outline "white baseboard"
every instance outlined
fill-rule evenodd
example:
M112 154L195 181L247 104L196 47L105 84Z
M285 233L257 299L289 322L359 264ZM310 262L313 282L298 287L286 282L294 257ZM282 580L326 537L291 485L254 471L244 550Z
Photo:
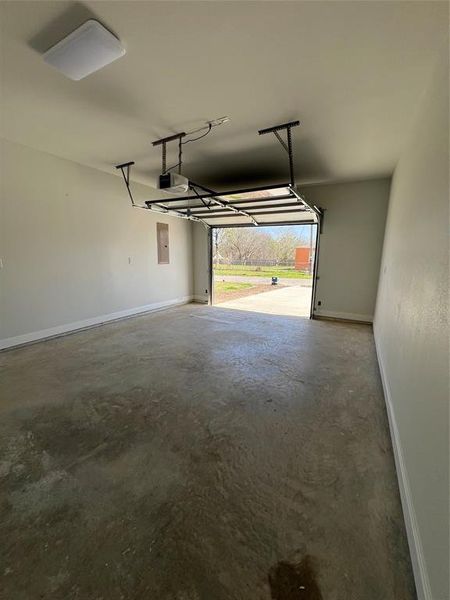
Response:
M203 294L201 295L194 295L193 297L193 301L197 303L201 303L206 304L209 302L208 296Z
M433 600L422 545L418 524L413 502L406 465L404 460L399 431L397 425L390 388L379 345L377 338L376 331L374 331L375 345L386 404L391 437L393 446L394 456L406 529L414 576L418 600Z
M341 312L329 311L315 308L314 312L314 316L321 317L325 317L346 320L373 323L373 315Z
M0 340L0 350L6 349L54 337L100 325L105 323L130 317L149 312L166 309L171 307L188 303L193 300L193 296L185 296L183 297L124 310L83 320L57 326L17 336L6 338Z

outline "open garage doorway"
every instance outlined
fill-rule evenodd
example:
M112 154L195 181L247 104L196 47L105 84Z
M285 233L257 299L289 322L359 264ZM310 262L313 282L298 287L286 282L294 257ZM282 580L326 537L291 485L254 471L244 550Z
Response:
M311 317L316 252L317 224L290 224L286 225L212 228L211 242L212 272L212 304L224 308L287 316Z

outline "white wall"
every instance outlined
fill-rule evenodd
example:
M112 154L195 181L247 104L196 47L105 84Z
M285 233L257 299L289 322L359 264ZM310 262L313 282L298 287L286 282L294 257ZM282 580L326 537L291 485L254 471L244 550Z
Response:
M394 173L384 246L374 330L390 416L405 515L420 599L449 600L449 440L448 436L449 372L448 286L449 270L449 180L448 59L446 55L438 66L422 104L410 138Z
M1 144L1 208L0 253L4 268L0 270L0 346L6 346L92 324L107 319L190 299L192 295L192 251L190 222L132 208L121 178L79 165L2 139ZM170 265L157 265L156 221L169 223L170 247ZM151 198L155 191L143 186L135 186L136 196L141 200Z
M320 251L315 311L315 315L355 320L372 321L374 313L390 184L390 179L379 179L359 182L310 186L302 188L309 201L325 209L323 229L320 239Z

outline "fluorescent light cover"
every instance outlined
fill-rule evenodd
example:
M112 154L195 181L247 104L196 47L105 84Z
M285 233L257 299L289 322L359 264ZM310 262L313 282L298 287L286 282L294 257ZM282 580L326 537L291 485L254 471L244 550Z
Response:
M51 65L72 80L80 80L124 55L126 51L117 38L97 21L92 19L86 22L44 53L43 57L45 62Z

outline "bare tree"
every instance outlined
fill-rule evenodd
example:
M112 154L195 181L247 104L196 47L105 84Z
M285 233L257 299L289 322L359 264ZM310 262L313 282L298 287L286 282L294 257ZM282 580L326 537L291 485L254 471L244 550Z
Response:
M221 253L226 256L230 262L236 260L243 264L258 255L262 256L264 246L267 246L270 241L270 236L266 233L254 229L240 228L232 228L226 229L221 246Z
M272 245L274 255L277 263L285 263L289 261L293 261L295 258L295 249L302 244L302 240L297 235L291 231L285 231L277 238L273 240Z
M218 264L223 257L221 250L221 247L223 242L224 236L226 230L219 228L214 228L212 231L213 253L213 262Z
M213 234L213 250L215 263L224 258L230 263L237 262L245 265L249 260L270 261L275 261L279 264L295 260L295 247L309 245L309 226L297 227L284 227L281 235L274 237L273 231L254 228L244 228L214 229Z

